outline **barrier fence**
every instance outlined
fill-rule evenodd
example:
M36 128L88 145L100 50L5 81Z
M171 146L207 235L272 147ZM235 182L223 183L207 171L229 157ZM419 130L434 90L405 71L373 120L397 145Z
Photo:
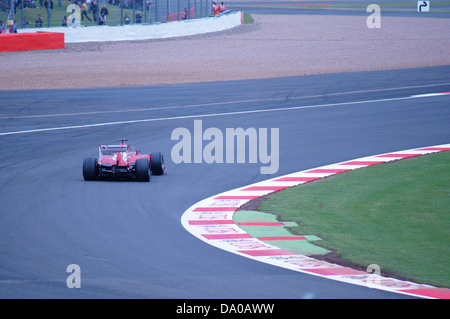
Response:
M133 11L132 15L134 18L132 23L139 23L136 19L136 15L140 13L142 16L143 22L147 24L173 21L185 19L192 19L206 17L212 15L212 0L154 0L143 3L142 0L131 0L127 1L123 1L122 5L118 3L116 13L127 9ZM123 19L114 18L113 25L117 23L121 24L125 23Z
M8 27L12 30L14 28L55 27L66 26L69 20L69 26L73 21L76 26L90 26L102 24L111 25L121 25L138 23L149 24L166 22L187 19L193 19L206 17L212 15L212 6L213 0L102 0L94 1L86 0L87 11L83 14L81 0L0 0L0 21L2 21L4 30ZM10 10L11 4L14 6L13 14L11 17ZM102 15L104 8L107 9L107 16ZM13 20L15 24L14 27L11 25ZM75 14L78 9L78 16Z

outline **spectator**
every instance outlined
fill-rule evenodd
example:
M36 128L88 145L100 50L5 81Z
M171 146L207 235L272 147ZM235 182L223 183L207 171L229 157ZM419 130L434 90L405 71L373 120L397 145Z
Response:
M188 15L187 13L187 9L185 8L182 16L182 20L186 20Z
M29 23L26 17L24 15L22 22L24 28L26 28L27 27Z
M143 15L139 12L137 12L135 19L136 17L136 23L141 23L142 21Z
M107 16L109 13L107 8L105 4L100 11L100 14L102 18L104 23L106 23L107 19Z
M130 18L127 13L126 15L125 13L124 22L126 24L130 24Z
M43 21L40 15L38 15L37 19L35 21L35 27L42 27Z
M10 27L10 32L13 33L17 33L17 27L16 20L13 20L13 23Z
M62 20L62 26L67 26L67 17L65 14Z
M98 7L95 1L92 1L91 4L91 8L90 6L91 11L93 14L93 19L96 23L97 21Z
M106 24L102 16L101 18L100 16L98 24L101 25L105 25Z
M48 11L48 9L52 10L53 8L53 1L51 0L46 0L44 4L45 7Z
M82 10L81 18L82 22L84 20L84 16L86 16L86 18L90 21L92 21L87 14L87 5L85 1L82 4L81 8Z
M0 34L3 34L4 30L3 32L4 29L3 28L3 22L4 21L0 20Z

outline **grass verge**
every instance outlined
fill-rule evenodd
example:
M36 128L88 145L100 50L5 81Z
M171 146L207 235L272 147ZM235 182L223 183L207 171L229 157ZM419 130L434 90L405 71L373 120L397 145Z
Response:
M414 281L439 286L450 287L449 265L450 261L449 211L450 203L450 152L441 152L355 170L281 191L270 196L257 207L259 211L279 213L282 220L295 221L300 225L290 229L295 233L303 235L318 235L324 239L316 243L335 252L345 261L366 267L371 264L378 264L383 272Z
M262 4L248 5L249 7L272 8L279 8L295 10L340 10L355 11L366 12L369 3L346 3L328 4L330 3L317 4L301 3L297 4L293 3L289 4ZM381 2L379 1L374 3L379 5L382 12L417 12L417 1L397 2ZM450 8L450 1L432 1L430 4L430 13L448 13Z
M248 13L244 13L243 19L243 23L246 24L251 24L255 21L254 20L250 14Z

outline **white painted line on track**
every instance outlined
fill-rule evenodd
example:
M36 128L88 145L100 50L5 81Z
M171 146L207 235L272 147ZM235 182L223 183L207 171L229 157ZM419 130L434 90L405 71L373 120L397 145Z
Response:
M232 101L225 101L177 106L158 107L146 108L139 108L123 110L94 111L86 112L64 113L42 114L15 116L0 116L0 120L18 119L35 118L56 117L81 116L86 115L107 114L135 112L145 112L157 110L190 108L238 104L261 102L272 102L288 100L296 100L310 98L315 98L346 95L366 93L370 93L390 91L408 89L423 88L450 85L450 83L438 83L440 84L435 84L416 86L410 86L378 89L362 90L329 93L323 94L300 96L279 97L260 99L252 99ZM414 95L411 97L429 97L450 94L450 92L444 93L433 93Z
M412 97L416 98L431 97L437 96L448 95L450 94L450 92L444 92L442 93L433 93L423 94L413 95Z
M320 260L284 249L282 249L253 237L247 233L233 221L233 214L243 205L251 200L279 190L285 188L302 184L323 178L325 171L327 176L363 167L385 163L401 159L445 151L450 151L450 144L444 144L365 157L276 177L268 180L241 187L212 196L193 205L184 212L181 218L181 223L186 230L199 239L213 246L241 256L269 264L299 272L357 285L408 295L433 299L450 299L450 289L434 287L430 285L422 284L381 276Z
M311 105L280 108L261 109L244 111L226 112L221 113L201 114L159 118L154 118L134 120L120 121L68 126L47 128L24 130L19 131L1 132L0 136L35 133L55 131L98 127L115 125L145 123L148 122L186 119L193 118L200 118L222 116L241 115L257 113L272 112L287 111L317 108L345 106L350 105L357 105L374 103L391 102L411 99L420 98L424 98L434 96L436 96L435 95L427 95L416 95L403 97L382 99L365 100L359 101L345 102ZM450 95L450 93L443 93L438 95L440 96L445 95Z

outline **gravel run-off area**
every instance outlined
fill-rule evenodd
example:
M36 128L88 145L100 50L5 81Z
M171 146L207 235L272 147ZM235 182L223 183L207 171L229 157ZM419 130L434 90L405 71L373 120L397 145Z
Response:
M81 43L66 44L64 49L0 53L0 67L3 77L1 90L74 88L129 86L264 78L286 76L437 66L450 64L450 19L397 17L381 17L381 28L367 28L366 16L288 15L253 15L254 23L241 25L230 30L194 36L155 40Z

